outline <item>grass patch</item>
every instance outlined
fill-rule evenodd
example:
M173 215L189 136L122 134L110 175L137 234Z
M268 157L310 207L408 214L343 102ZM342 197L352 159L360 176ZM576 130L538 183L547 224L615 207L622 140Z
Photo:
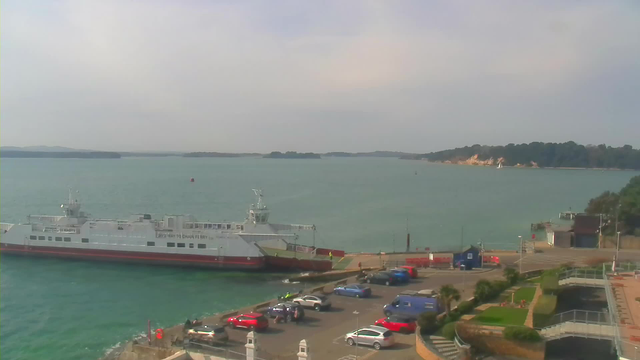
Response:
M517 325L523 325L526 319L528 313L528 309L512 308L494 306L489 308L473 318L473 321L488 325L500 326Z
M538 283L538 284L542 282L542 277L538 277L534 278L526 280L527 283Z
M520 303L523 299L528 303L530 303L533 299L535 294L536 288L532 287L524 287L519 289L515 292L514 301L516 303Z

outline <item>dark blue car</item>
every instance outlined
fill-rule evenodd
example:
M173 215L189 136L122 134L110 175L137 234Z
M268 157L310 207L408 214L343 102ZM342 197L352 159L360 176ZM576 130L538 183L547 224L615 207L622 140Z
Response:
M287 313L287 320L292 321L295 310L298 309L300 319L304 318L304 310L302 306L298 304L290 302L286 302L284 303L280 303L271 307L267 308L267 315L272 318L274 318L278 315L283 315L286 307Z
M410 276L409 272L405 269L392 269L388 271L393 274L397 281L401 283L409 282L410 280Z
M351 296L361 298L371 297L371 289L367 286L356 284L349 285L339 286L333 289L336 295Z

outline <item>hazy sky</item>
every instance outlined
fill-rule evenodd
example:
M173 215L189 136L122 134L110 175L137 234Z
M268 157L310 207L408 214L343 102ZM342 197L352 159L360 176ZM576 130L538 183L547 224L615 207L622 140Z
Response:
M356 151L389 150L424 152L465 145L574 140L582 144L640 145L640 1L512 1L402 1L272 1L161 1L75 1L3 0L0 13L0 136L1 145L54 145L104 150L152 150L265 152L275 150L318 151Z

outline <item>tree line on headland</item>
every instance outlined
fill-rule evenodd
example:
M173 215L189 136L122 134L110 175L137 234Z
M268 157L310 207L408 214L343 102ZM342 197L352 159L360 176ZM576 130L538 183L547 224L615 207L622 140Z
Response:
M597 215L602 214L604 222L603 233L611 235L614 235L617 221L617 230L624 234L633 234L640 237L640 176L636 176L630 179L629 183L618 192L605 191L600 195L590 200L585 210L588 215Z
M534 142L527 144L509 144L505 146L490 146L476 145L412 156L402 157L406 159L426 160L434 162L462 162L477 155L477 160L483 161L492 159L496 160L503 158L502 165L565 168L592 168L615 169L640 169L640 150L634 149L629 145L615 148L604 144L598 145L579 145L572 141L562 143L550 143Z
M0 157L11 158L72 158L95 159L117 159L121 158L121 154L116 152L77 152L73 151L63 152L35 151L26 151L4 150L0 152Z

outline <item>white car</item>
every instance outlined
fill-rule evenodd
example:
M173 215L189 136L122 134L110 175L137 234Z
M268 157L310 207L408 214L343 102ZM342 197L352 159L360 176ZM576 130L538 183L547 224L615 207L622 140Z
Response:
M292 301L304 307L313 308L317 311L327 310L331 307L331 303L326 296L320 295L305 295L293 299Z
M372 346L377 350L386 347L392 346L395 342L395 340L392 332L384 327L372 325L372 326L365 327L349 333L345 334L345 340L350 346L359 345L367 345Z

